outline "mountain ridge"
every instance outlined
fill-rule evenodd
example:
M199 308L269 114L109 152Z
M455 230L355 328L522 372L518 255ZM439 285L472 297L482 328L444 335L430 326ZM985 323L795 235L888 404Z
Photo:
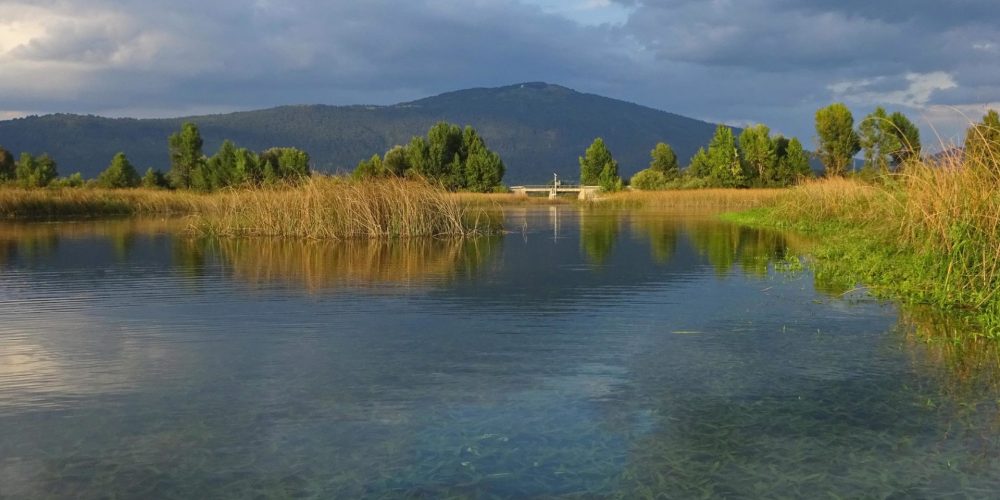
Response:
M383 152L397 144L405 144L415 135L424 135L430 126L441 120L475 127L493 150L499 151L507 166L506 184L548 181L554 172L569 180L578 176L577 158L596 137L603 137L620 164L621 172L625 177L647 166L651 149L660 141L671 143L683 165L698 148L708 143L716 125L638 104L542 82L528 82L504 86L462 89L391 105L356 105L296 104L253 110L169 118L117 118L61 113L0 121L0 145L16 155L23 151L50 154L58 161L61 175L79 171L91 178L106 167L115 153L123 150L138 167L168 169L167 136L187 120L196 123L203 133L206 155L213 154L224 138L258 151L273 146L293 146L309 151L317 171L349 171L361 160Z

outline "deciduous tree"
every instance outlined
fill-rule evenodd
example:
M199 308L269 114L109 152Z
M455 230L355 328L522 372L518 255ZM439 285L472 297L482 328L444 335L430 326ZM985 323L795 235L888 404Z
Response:
M843 103L836 103L817 111L815 119L818 142L817 154L825 167L827 176L839 176L844 174L853 163L853 158L860 150L858 135L854 130L854 120L850 111Z

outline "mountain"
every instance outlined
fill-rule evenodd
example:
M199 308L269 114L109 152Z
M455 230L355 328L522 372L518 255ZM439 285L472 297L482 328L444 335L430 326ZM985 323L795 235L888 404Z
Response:
M39 154L45 152L55 157L62 175L78 171L91 178L108 165L115 152L124 151L138 168L168 168L167 137L188 120L198 125L205 140L204 153L212 155L224 139L231 139L241 146L259 151L274 146L294 146L309 151L316 169L330 172L352 170L357 162L398 144L406 144L413 135L423 135L436 122L441 120L476 127L491 148L499 152L507 165L506 184L541 183L550 180L553 172L568 180L579 178L578 158L595 137L603 137L618 161L623 177L648 166L650 151L659 140L673 145L682 164L711 139L716 125L627 102L586 93L547 83L527 83L503 87L467 89L391 106L285 106L255 111L166 119L139 119L57 114L0 121L0 145L16 155L23 151Z

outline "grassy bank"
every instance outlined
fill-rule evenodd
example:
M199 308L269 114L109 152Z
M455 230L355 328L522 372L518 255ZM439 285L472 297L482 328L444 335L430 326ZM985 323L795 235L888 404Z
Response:
M768 206L728 216L732 220L750 225L792 230L817 236L821 243L814 251L817 279L840 284L846 289L863 283L877 294L909 302L968 312L975 320L969 327L972 334L1000 338L1000 195L994 187L1000 185L995 162L969 160L962 163L956 160L942 165L913 165L877 186L844 179L829 179L812 182L789 191Z

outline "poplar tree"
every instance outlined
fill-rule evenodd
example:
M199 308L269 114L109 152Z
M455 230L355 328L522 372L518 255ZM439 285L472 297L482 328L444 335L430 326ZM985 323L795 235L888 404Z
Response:
M844 175L848 168L852 166L854 155L860 151L859 137L854 130L854 123L853 116L848 108L843 103L836 103L817 111L815 120L818 142L817 154L825 167L827 176L839 176Z
M679 167L676 154L670 145L659 141L651 152L651 161L648 169L659 172L665 176L668 180L673 179L679 176Z
M921 143L919 130L903 113L896 111L889 118L891 126L890 131L896 137L898 148L890 153L892 155L894 163L897 167L920 158L922 148Z
M761 123L743 130L739 137L740 150L742 151L742 159L747 166L747 170L758 183L763 185L772 181L776 158L775 143L770 137L770 129Z
M897 136L893 131L894 127L883 107L877 107L875 111L868 115L859 126L859 143L864 153L865 163L863 168L876 172L887 174L893 161L891 154L902 149Z

